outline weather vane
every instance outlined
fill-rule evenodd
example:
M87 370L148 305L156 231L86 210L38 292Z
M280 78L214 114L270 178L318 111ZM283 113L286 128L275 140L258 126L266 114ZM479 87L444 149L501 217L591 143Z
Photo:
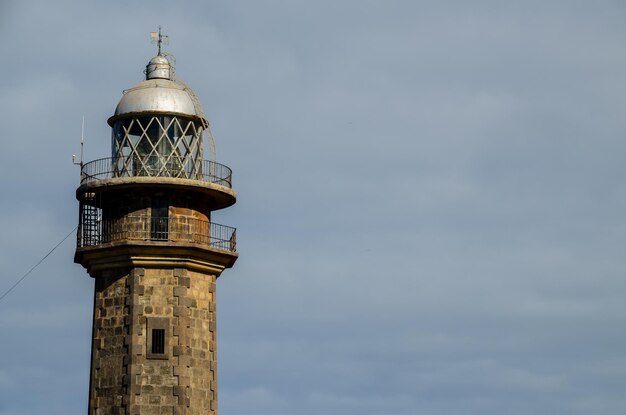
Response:
M162 44L168 44L169 42L169 37L165 35L162 35L161 31L161 27L159 24L158 32L150 32L151 43L157 43L158 47L158 55L162 56L161 49Z

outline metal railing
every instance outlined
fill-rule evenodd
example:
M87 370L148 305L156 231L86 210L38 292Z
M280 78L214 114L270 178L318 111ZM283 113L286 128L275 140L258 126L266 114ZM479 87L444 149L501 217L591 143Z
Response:
M81 169L81 185L99 180L124 177L166 177L190 179L213 183L227 187L232 189L232 170L228 167L219 163L207 160L195 160L191 158L170 156L130 156L126 157L113 157L98 159L84 164Z
M206 245L216 249L232 252L236 252L236 229L234 228L191 217L182 216L166 217L126 216L116 219L95 219L80 224L77 236L77 247L84 247L94 246L111 242L131 241L191 242Z

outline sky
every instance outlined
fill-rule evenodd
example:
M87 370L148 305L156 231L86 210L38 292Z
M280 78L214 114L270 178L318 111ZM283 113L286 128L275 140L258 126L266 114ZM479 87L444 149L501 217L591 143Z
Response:
M219 396L220 414L294 415L626 414L626 254L626 4L622 1L431 1L397 0L138 1L2 0L0 7L0 143L0 295L77 225L79 171L71 156L80 152L81 120L85 116L85 161L111 156L109 118L124 91L142 80L144 67L157 50L148 37L160 25L171 40L165 49L176 57L178 77L194 89L212 126L218 161L233 168L238 204L214 215L215 222L237 227L239 260L217 283ZM0 302L0 415L67 415L87 411L93 282L73 259L73 235Z

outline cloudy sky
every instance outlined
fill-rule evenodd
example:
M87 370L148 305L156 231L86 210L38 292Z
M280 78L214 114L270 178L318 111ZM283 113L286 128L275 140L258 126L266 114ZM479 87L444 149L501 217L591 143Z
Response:
M79 149L82 116L86 118L85 160L110 156L110 134L107 122L124 90L140 81L145 64L156 52L147 35L161 24L177 61L177 75L195 89L211 122L219 161L233 168L238 204L214 216L217 222L238 227L240 259L218 282L220 413L224 415L605 414L626 414L626 162L626 4L622 1L412 1L408 0L226 1L0 1L0 143L0 295L77 225L78 169L70 160ZM85 413L87 407L93 282L73 260L74 240L70 238L0 303L0 415L60 415Z

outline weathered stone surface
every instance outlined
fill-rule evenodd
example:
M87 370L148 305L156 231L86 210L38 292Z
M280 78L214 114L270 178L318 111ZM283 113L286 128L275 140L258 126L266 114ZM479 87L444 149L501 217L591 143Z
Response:
M184 269L143 268L130 270L123 274L97 278L96 287L92 371L92 381L90 395L90 414L176 414L195 415L216 414L216 346L214 291L216 276ZM156 357L148 349L151 344L151 326L162 328L167 335L164 354Z

